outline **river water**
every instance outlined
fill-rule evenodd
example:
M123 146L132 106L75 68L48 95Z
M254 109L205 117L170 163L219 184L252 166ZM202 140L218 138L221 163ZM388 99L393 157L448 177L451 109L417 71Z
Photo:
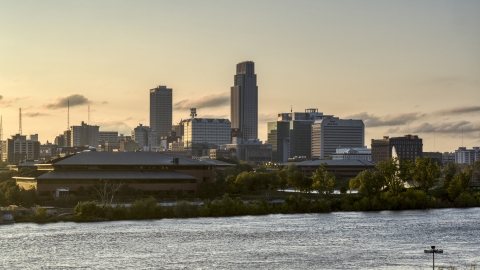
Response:
M433 244L445 252L435 256L436 267L453 265L462 269L472 263L480 264L480 208L465 209L450 209L405 211L357 212L340 212L325 214L311 214L251 216L220 218L170 219L143 221L129 221L86 223L61 223L40 225L27 223L0 226L0 269L220 269L432 269L432 256L423 252Z

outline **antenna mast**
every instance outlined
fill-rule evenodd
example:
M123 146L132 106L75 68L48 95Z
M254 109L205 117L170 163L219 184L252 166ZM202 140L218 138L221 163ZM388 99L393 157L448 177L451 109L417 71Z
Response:
M21 108L19 108L19 134L22 135L22 117Z
M190 108L191 113L190 114L190 115L192 119L196 117L197 116L196 109L197 108Z
M90 105L88 105L88 125L90 125Z
M3 141L3 116L0 116L0 141Z
M67 131L69 128L69 100L67 100Z

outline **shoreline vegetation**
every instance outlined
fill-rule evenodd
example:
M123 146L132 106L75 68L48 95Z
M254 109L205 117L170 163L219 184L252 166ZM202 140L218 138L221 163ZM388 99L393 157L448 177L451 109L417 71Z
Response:
M100 187L79 188L74 194L49 202L52 206L73 208L73 214L48 215L46 208L38 207L35 214L15 217L16 222L32 222L41 223L63 221L82 222L176 218L218 217L253 215L309 213L326 213L342 211L370 211L427 209L473 207L480 207L480 191L471 188L471 183L480 177L480 160L471 165L448 164L441 170L438 164L428 158L418 158L414 161L391 159L377 163L375 169L363 171L352 179L338 178L323 164L309 177L305 176L293 162L283 168L271 168L272 165L257 167L255 172L251 164L241 162L230 168L214 170L212 180L202 183L197 195L202 203L190 203L193 197L180 190L171 190L151 196L126 185L113 187L101 186L105 190L111 188L114 192L106 192L103 196L94 191ZM13 180L0 179L0 205L14 204L29 207L36 204L49 205L40 201L34 190L24 190L19 188ZM157 203L167 199L176 201L176 205L162 206ZM294 189L298 193L283 192L288 188ZM358 190L357 194L346 193L350 190ZM341 194L334 194L335 189L340 190ZM114 201L116 206L106 203ZM131 206L125 206L125 201Z

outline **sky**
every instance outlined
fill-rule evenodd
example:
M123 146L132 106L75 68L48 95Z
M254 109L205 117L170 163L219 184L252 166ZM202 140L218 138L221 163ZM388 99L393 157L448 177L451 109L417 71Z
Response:
M452 152L462 146L469 148L480 145L480 1L280 1L192 1L0 1L0 112L3 122L3 140L19 132L19 108L22 109L22 134L38 134L41 142L51 141L68 127L66 100L70 100L70 125L79 125L81 121L100 126L100 131L118 131L127 135L139 124L149 125L149 89L164 85L173 89L173 124L189 117L189 107L196 107L198 117L230 118L230 88L233 84L236 64L247 60L255 62L259 95L259 136L264 142L267 138L267 122L276 120L278 113L316 108L323 113L349 119L362 119L365 124L365 145L370 147L371 139L416 134L423 139L424 151Z

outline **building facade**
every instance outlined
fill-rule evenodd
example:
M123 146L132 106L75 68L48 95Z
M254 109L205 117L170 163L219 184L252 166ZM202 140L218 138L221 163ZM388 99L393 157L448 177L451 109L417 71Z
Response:
M364 124L362 120L342 119L331 116L324 116L321 120L316 120L312 126L312 134L311 138L312 144L312 150L311 155L312 159L323 159L336 153L336 148L349 148L364 147Z
M480 147L473 147L472 149L468 149L465 147L459 147L459 149L455 151L455 163L464 164L473 164L475 161L480 160Z
M233 138L231 144L222 145L219 150L226 150L230 151L237 161L243 161L262 164L265 163L272 162L272 144L263 144L259 139L251 140L245 140L241 138Z
M240 130L245 140L254 139L258 139L258 91L257 80L254 67L254 62L250 61L246 61L237 64L236 69L236 74L234 77L234 85L231 89L231 124L232 128Z
M367 147L364 147L360 148L340 148L336 149L336 153L332 155L332 160L356 160L367 161L371 161L371 149L365 148Z
M157 132L151 129L150 127L141 125L140 123L140 125L135 128L134 129L131 134L132 136L131 135L132 140L133 140L138 143L138 146L140 150L145 151L156 151L159 147L160 137L159 137Z
M15 164L29 160L38 160L40 153L40 142L33 140L29 139L24 135L17 134L10 137L13 137L2 142L2 161Z
M99 126L91 125L86 124L82 121L80 126L72 126L71 129L71 145L69 145L73 147L80 146L87 146L98 147L99 139Z
M203 118L193 118L182 121L184 133L183 140L185 148L193 148L195 144L210 144L218 146L220 145L227 144L231 142L231 122L227 119Z
M158 136L167 136L172 128L172 89L165 86L157 86L156 88L150 89L150 127L152 130L157 132Z
M408 159L415 162L416 157L423 157L423 140L416 135L412 135L408 134L403 137L394 137L384 136L383 139L372 139L371 143L372 159L373 162L377 162L385 160L392 157L392 149L394 146L397 153L399 159Z

